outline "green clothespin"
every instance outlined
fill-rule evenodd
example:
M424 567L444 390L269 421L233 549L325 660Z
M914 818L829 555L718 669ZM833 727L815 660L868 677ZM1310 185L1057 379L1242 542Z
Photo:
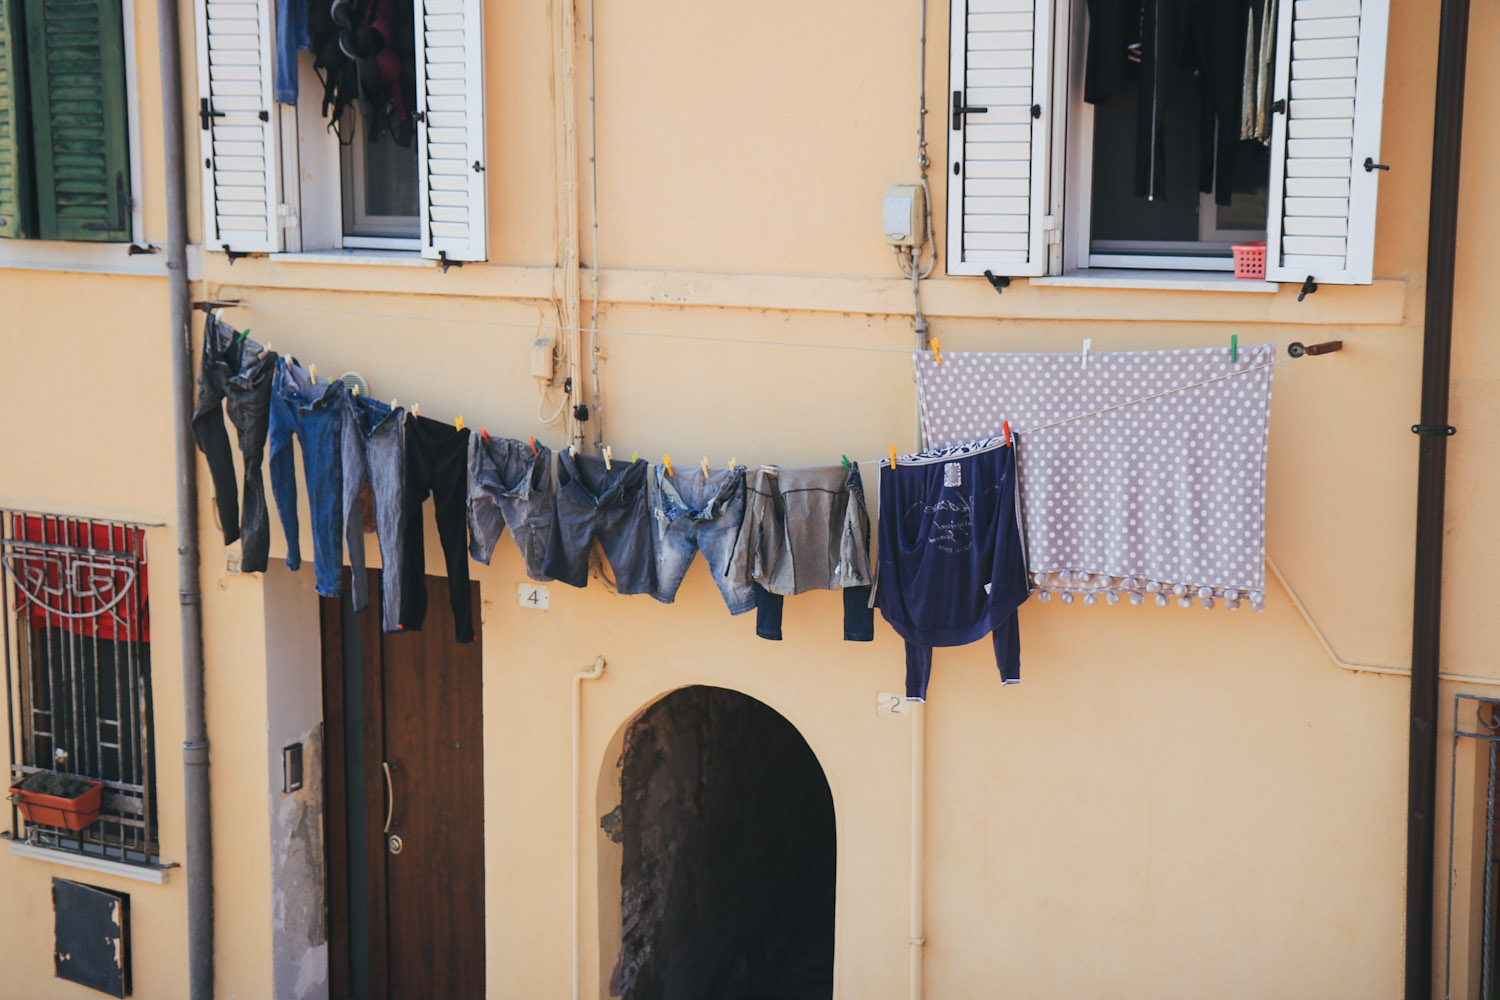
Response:
M850 460L848 459L847 455L841 455L842 464L846 471L850 470L851 466Z
M1230 344L1230 361L1233 363L1238 361L1238 334L1232 334Z

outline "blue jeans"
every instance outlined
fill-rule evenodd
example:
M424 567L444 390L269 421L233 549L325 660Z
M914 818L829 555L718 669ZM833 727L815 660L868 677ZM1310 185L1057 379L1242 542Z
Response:
M293 105L297 104L299 89L298 50L309 50L311 46L309 31L308 0L276 0L275 18L274 98L277 103Z
M508 439L476 440L469 462L468 523L471 537L469 553L476 560L488 566L500 536L507 527L522 555L528 577L539 582L551 581L543 567L555 515L555 490L551 469L551 451L544 446Z
M316 382L294 359L280 357L271 395L269 426L269 465L272 491L287 541L286 565L293 571L300 569L301 561L295 468L292 453L292 439L295 435L300 441L312 526L316 591L323 596L336 596L341 592L342 552L342 442L344 385L338 381Z
M368 585L365 571L364 534L370 527L376 531L381 553L382 627L385 632L399 631L404 547L405 444L404 427L406 411L365 396L344 395L345 417L342 432L342 514L351 570L352 608L361 613L368 605ZM360 511L360 493L367 481L372 495L375 525L364 525Z
M603 459L595 456L575 456L566 450L558 454L556 512L543 572L560 582L580 588L587 586L590 548L596 538L613 572L617 594L631 595L655 592L656 584L647 477L648 464L644 459L616 463L610 470Z
M750 586L732 581L727 573L745 508L745 467L713 471L707 478L697 465L669 476L664 465L653 465L655 488L653 515L657 585L651 596L663 603L672 603L695 554L701 549L731 615L739 615L755 607L755 595Z
M844 641L873 641L873 623L874 609L870 606L871 586L851 586L842 590L844 612L843 623ZM757 614L756 633L759 637L776 641L783 640L782 625L784 595L772 593L757 583L754 587Z

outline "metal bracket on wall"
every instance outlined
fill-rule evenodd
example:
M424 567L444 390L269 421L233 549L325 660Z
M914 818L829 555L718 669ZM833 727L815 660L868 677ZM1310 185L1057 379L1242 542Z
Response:
M1429 425L1415 424L1411 426L1411 433L1424 436L1452 436L1456 434L1456 427L1451 425Z
M1308 295L1316 292L1319 286L1312 275L1308 275L1302 285L1297 300L1299 302L1303 301Z
M446 274L450 267L462 267L464 262L457 260L450 260L447 256L446 251L439 251L438 257L442 274Z
M244 251L235 251L227 244L222 248L231 265L238 259L250 256L250 252Z
M1007 276L997 276L993 274L991 270L987 269L982 273L999 295L1003 294L1003 290L1011 284L1011 278Z

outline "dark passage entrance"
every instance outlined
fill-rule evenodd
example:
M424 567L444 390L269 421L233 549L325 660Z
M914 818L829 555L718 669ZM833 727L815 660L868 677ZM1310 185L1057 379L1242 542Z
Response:
M765 704L730 689L696 686L674 692L646 711L628 730L622 760L622 805L605 823L623 843L621 951L609 992L626 1000L826 1000L832 996L836 838L832 794L815 755L793 725Z

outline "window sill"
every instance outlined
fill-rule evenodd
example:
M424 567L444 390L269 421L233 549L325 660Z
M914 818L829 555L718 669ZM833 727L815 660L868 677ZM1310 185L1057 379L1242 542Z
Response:
M1070 271L1060 275L1034 277L1029 279L1029 284L1043 286L1051 285L1080 287L1229 292L1275 294L1279 287L1279 283L1262 280L1233 278L1228 271L1176 271L1141 269L1089 268Z
M378 265L404 267L427 268L438 267L438 261L421 257L418 251L361 249L352 249L273 253L266 256L273 262L281 263Z
M158 253L129 255L127 243L98 243L0 238L0 269L42 270L163 277L167 275L165 246L157 243ZM200 246L188 245L187 250L189 280L200 280L203 275L203 254Z
M5 834L11 856L22 857L153 884L164 884L169 870L173 865L165 866L138 864L116 861L73 852L35 846L26 842L16 840Z

